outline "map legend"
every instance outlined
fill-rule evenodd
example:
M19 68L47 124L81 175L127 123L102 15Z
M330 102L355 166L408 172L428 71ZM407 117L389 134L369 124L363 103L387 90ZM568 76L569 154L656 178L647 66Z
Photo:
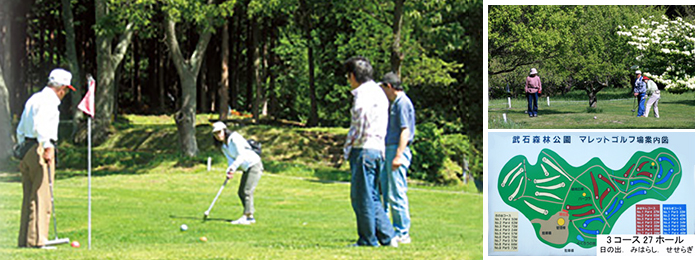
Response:
M663 204L663 234L668 235L672 235L687 234L687 228L686 205L684 204Z
M518 251L518 212L496 212L494 215L494 251L505 252L513 252Z
M657 205L636 204L636 234L641 235L647 235L651 234L653 235L660 234L661 227L660 226L661 221L660 212L660 205L656 204Z

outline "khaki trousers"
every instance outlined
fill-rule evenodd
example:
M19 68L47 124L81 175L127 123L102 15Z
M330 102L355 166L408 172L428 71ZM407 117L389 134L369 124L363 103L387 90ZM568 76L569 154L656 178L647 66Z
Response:
M45 149L39 145L34 145L27 153L20 163L20 169L22 177L23 199L21 213L21 221L18 242L19 247L42 247L48 239L50 218L51 214L51 197L48 176L48 167L51 167L52 181L55 170L55 166L53 160L49 166L42 157Z

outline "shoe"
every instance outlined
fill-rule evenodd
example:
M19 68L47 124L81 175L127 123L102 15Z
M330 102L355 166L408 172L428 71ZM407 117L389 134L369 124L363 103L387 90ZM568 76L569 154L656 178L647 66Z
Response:
M412 240L411 239L410 235L406 234L407 235L403 235L399 236L398 242L402 244L410 244Z
M398 248L399 244L399 236L394 236L391 240L389 245L387 245L393 247Z
M256 222L254 218L248 218L245 216L243 216L238 219L230 222L231 224L238 225L248 225L252 224Z
M534 117L537 117L539 115L535 114Z

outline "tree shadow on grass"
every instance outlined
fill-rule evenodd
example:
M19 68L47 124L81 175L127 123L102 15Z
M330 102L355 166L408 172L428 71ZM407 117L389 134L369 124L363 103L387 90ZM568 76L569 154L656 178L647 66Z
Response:
M690 106L694 107L695 105L695 100L687 100L669 101L665 101L661 100L659 106L659 108L666 104L674 104ZM663 97L662 98L663 100Z

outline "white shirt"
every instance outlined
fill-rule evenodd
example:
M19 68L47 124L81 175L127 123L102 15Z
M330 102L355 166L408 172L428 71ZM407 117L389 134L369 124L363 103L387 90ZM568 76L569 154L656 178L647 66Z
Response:
M60 113L58 107L61 103L61 101L53 89L46 87L42 91L34 94L27 100L16 131L18 143L23 143L26 138L33 138L37 139L38 143L45 148L50 148L54 147L50 140L58 141L58 129L60 117Z
M381 151L383 155L385 148L385 139L388 122L388 116L389 102L384 92L376 82L371 80L362 84L350 92L355 96L351 113L352 117L351 124L344 148L345 158L348 159L351 148L374 149Z
M226 172L232 172L236 170L240 167L245 171L247 171L249 167L257 163L261 162L260 157L252 149L245 138L237 132L232 132L229 136L226 143L221 147L222 151L227 158L229 166Z

